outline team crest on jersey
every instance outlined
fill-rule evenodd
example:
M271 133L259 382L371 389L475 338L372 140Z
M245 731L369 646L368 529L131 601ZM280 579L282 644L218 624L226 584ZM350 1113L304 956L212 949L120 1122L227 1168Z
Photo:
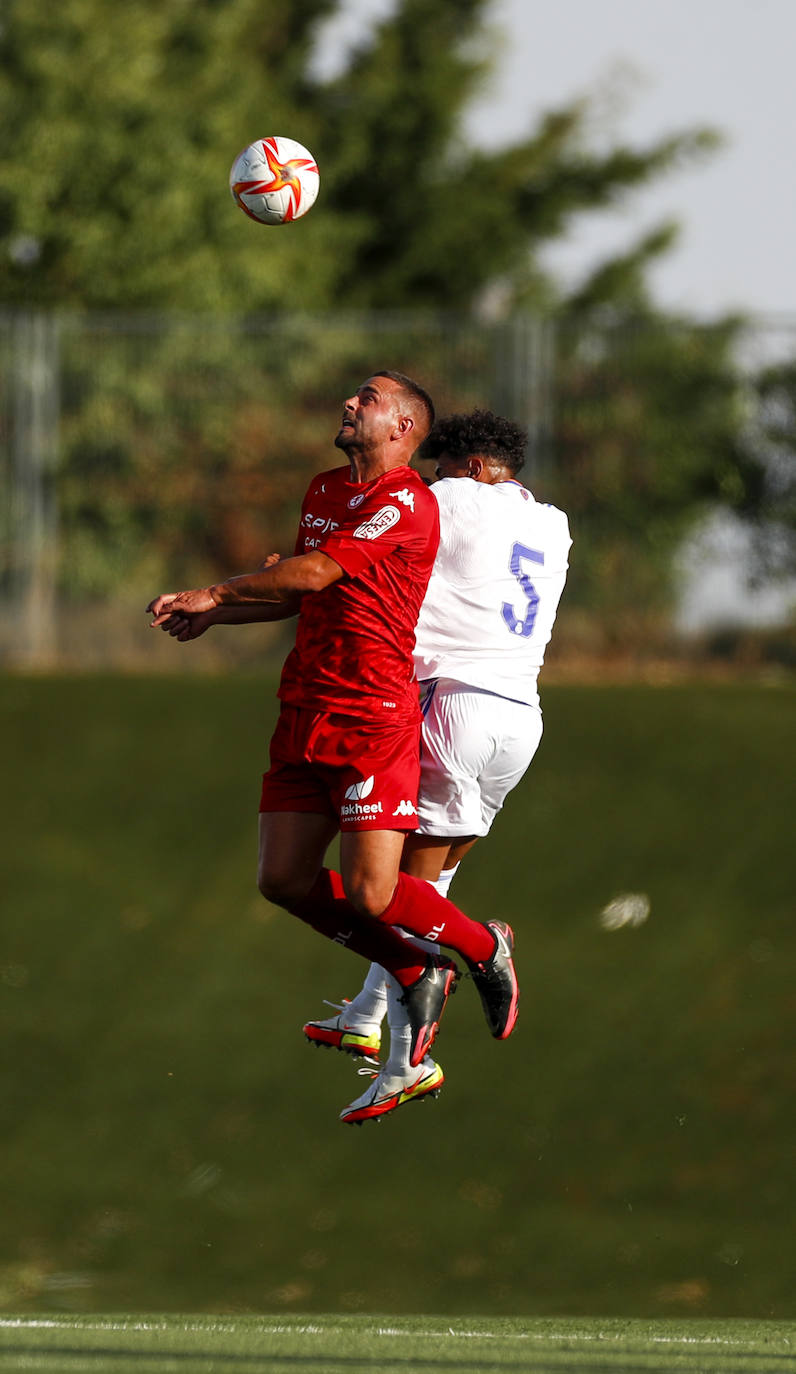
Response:
M409 508L414 514L414 493L405 488L400 491L388 493L390 496L396 499Z
M354 530L353 537L372 540L377 538L397 523L400 519L400 512L396 506L388 505L383 507L368 520Z
M365 493L362 493L351 498L348 502L348 508L353 509L359 506L365 498Z

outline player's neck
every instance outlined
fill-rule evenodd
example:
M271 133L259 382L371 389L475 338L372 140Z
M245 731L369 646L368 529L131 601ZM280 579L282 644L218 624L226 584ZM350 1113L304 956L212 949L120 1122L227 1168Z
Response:
M358 451L349 451L347 455L350 466L350 481L356 483L366 483L407 464L406 456L395 456L377 452L370 453Z
M482 476L480 480L487 484L493 485L509 483L520 486L524 484L514 477L510 469L501 469Z

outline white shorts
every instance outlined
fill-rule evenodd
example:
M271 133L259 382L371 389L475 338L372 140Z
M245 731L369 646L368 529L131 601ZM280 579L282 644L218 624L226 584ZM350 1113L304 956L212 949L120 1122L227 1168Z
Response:
M443 837L486 836L509 791L521 780L535 753L542 735L542 715L538 707L511 700L441 678L428 686L423 699L424 722L422 732L420 789L418 805L419 833Z

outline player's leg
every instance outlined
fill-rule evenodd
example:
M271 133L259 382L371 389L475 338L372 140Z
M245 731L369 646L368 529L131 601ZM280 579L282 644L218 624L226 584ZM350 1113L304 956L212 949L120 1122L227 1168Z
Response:
M400 871L392 899L381 914L366 908L367 915L376 923L402 928L410 934L435 941L460 953L467 963L480 995L490 1030L495 1038L504 1039L510 1035L517 1020L518 988L513 963L513 934L508 926L496 921L474 922L448 900L440 896L430 884ZM410 1064L416 1067L433 1042L441 1013L452 984L451 971L456 967L447 962L429 961L423 974L410 983L400 965L385 957L379 960L400 982L412 1033ZM358 889L360 902L365 902L364 894L380 890L374 879L372 889L364 880Z
M289 910L292 905L305 899L315 883L322 868L326 852L337 831L336 819L322 813L282 811L260 812L259 821L258 885L262 895L274 904Z
M368 960L388 965L402 981L410 983L422 973L427 961L393 930L360 914L346 898L340 877L323 866L326 850L339 827L346 786L352 771L343 772L339 765L340 750L356 732L356 722L349 731L338 719L283 705L270 745L270 767L263 777L260 810L260 851L258 879L263 896L292 913L333 941L347 946ZM371 816L370 807L350 806L357 815ZM331 786L327 773L337 781L334 790ZM397 869L397 858L390 862Z
M459 839L449 836L439 836L419 830L407 835L401 862L402 869L413 876L433 884L441 896L447 897L452 882L458 871L461 861L477 841L477 836L463 836Z
M393 978L381 964L371 963L362 988L355 998L338 1006L336 1015L307 1022L303 1028L306 1038L312 1043L329 1047L355 1055L378 1058L381 1042L380 1027L387 1010L387 985ZM366 897L370 902L386 904L394 887L393 871L397 868L403 838L401 832L377 832L381 838L376 845L362 846L368 852L360 854L347 836L342 838L341 847L343 889L349 897L355 894Z
M346 899L339 876L323 866L325 854L337 830L336 823L326 816L309 812L271 812L260 813L259 836L258 887L265 898L295 915L335 942L347 946L371 960L386 954L408 966L408 976L416 975L423 961L417 954L406 957L407 945L396 933L363 919Z
M424 955L389 927L362 916L347 898L339 875L322 866L326 851L336 832L336 825L326 817L308 812L267 812L260 815L260 837L258 871L258 885L264 898L295 915L334 942L344 945L372 961L389 959L391 967L404 982L411 982L420 974L426 962Z
M449 993L453 990L458 972L455 964L439 953L436 945L425 949L407 934L408 928L403 922L392 922L386 913L395 901L397 892L405 879L399 868L405 833L397 831L352 829L341 834L340 850L343 887L352 904L375 924L396 930L407 952L411 950L422 965L415 977L409 977L406 968L388 958L380 960L394 985L394 994L402 1005L407 1024L407 1051L410 1066L417 1066L434 1041ZM422 890L428 885L420 883Z
M510 948L497 928L472 921L427 884L399 871L404 831L414 829L419 771L419 729L413 724L369 727L331 717L313 718L311 744L314 775L325 778L330 802L340 819L342 878L323 868L301 902L291 901L290 910L322 933L385 967L400 982L412 1032L411 1063L417 1065L432 1042L457 970L449 959L424 955L393 927L454 947L475 970L500 965L513 971ZM401 816L401 831L384 825L386 818ZM509 1034L513 1021L492 1031L495 1035Z
M421 941L434 961L427 971L409 988L402 986L388 970L371 967L367 979L381 983L390 1002L390 1051L388 1059L362 1094L341 1111L341 1122L360 1125L367 1120L377 1120L405 1104L437 1096L444 1080L443 1071L427 1052L436 1034L448 990L447 960L440 960L437 944ZM390 899L399 879L398 867L403 849L403 835L397 832L378 832L341 835L341 866L345 888L353 900L376 916L389 893Z
M467 961L480 992L491 1031L498 1039L510 1035L515 1021L518 996L512 958L513 937L510 929L494 921L485 925L471 920L425 881L405 872L398 873L391 899L384 905L394 876L399 844L396 833L371 829L374 814L407 815L402 797L411 796L410 759L397 736L373 765L373 775L369 776L369 763L360 756L358 777L370 783L365 808L352 803L341 808L343 879L345 893L360 912L384 924L393 923L415 935L453 948ZM405 1003L410 980L418 985L409 996L420 1004L407 1007L412 1032L410 1062L416 1066L420 1047L426 1038L430 1046L444 1002L440 988L433 987L439 968L428 983L422 978L412 980L389 957L379 960L402 985L397 998ZM473 832L455 825L447 837L469 845ZM462 782L477 798L478 788L471 776ZM459 797L461 773L451 786L454 798ZM373 778L378 774L379 792L373 790ZM444 743L441 747L442 762L446 764ZM347 779L346 797L353 791Z
M410 1038L409 1022L401 998L402 988L384 967L371 963L362 986L355 996L341 1004L330 1003L336 1014L304 1023L304 1034L309 1041L356 1055L378 1056L381 1046L381 1025L387 1015L390 1029L390 1064L400 1061L405 1069L409 1068ZM460 861L451 862L449 855L453 847L448 839L411 832L406 834L400 867L414 876L433 883L440 895L446 896ZM430 952L437 952L439 946L425 941ZM465 850L475 842L474 838L462 845Z
M542 718L533 708L501 700L483 692L473 692L456 684L439 683L426 709L424 721L418 832L407 838L403 868L433 884L438 894L444 897L460 860L489 829L506 796L525 771L539 742ZM497 1038L506 1038L516 1019L517 991L512 959L513 936L510 928L490 922L495 942L494 958L473 958L464 951L482 1000L490 1029ZM390 1023L400 1014L400 1008L388 1003ZM446 944L444 931L434 932Z

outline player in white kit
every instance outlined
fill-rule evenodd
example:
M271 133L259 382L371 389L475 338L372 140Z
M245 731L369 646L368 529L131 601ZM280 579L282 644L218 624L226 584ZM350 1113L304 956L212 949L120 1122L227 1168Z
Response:
M435 460L438 479L432 489L439 503L441 533L439 549L416 629L415 661L424 710L418 831L406 836L403 867L445 895L464 855L489 830L509 791L520 781L536 752L543 729L537 682L565 582L571 538L565 514L539 501L515 478L524 460L526 434L510 421L483 410L439 420L417 457ZM333 1017L305 1024L308 1040L375 1060L380 1048L382 1021L386 1012L390 1028L390 1058L363 1095L343 1111L340 1119L351 1124L378 1118L408 1101L437 1093L445 1077L430 1055L416 1068L409 1067L406 1017L398 987L379 965L372 965L361 992ZM516 1018L516 1006L509 1018L509 1034Z

